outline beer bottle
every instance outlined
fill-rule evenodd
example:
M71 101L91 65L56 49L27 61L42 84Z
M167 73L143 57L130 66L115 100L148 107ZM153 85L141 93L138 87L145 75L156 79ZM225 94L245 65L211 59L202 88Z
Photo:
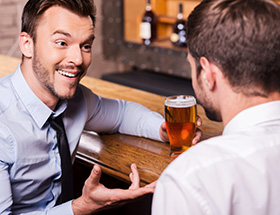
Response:
M142 20L140 26L140 36L142 40L145 45L150 45L152 41L153 41L156 39L157 35L157 23L156 17L151 7L151 0L147 0L146 4L146 8L144 13L142 17Z
M186 29L185 24L186 26L186 22L183 18L183 6L180 2L179 7L179 11L177 17L177 19L174 25L173 26L173 31L170 37L170 40L171 42L174 46L185 47L187 46L186 39Z

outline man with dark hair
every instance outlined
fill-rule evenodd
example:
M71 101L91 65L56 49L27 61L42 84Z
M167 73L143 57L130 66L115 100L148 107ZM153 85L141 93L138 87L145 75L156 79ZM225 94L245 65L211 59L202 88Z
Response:
M206 110L207 117L223 122L224 130L222 135L204 141L188 150L171 163L163 173L157 183L153 200L152 215L177 214L226 214L247 215L280 214L279 200L280 196L280 169L278 165L280 161L280 23L280 7L274 0L203 0L188 17L187 26L188 58L192 72L192 83L197 97Z
M133 199L145 194L154 192L155 182L140 189L138 172L135 164L131 165L132 172L130 176L132 184L128 190L114 189L107 189L98 182L102 171L98 165L94 166L92 171L84 186L82 196L72 201L71 165L74 159L79 139L83 130L92 130L96 132L120 132L154 139L167 141L168 137L164 129L164 119L158 114L136 103L119 100L106 99L94 94L87 88L79 84L91 61L91 49L94 38L95 10L92 0L29 0L25 6L22 18L22 31L19 38L19 45L23 55L22 63L16 68L15 73L0 79L0 214L64 214L90 214L101 208L124 200Z

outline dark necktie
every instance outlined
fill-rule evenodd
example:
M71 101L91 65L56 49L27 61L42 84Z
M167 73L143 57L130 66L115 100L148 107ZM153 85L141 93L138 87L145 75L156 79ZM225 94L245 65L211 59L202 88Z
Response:
M62 188L62 192L57 202L57 204L61 204L68 201L73 199L73 174L71 158L70 153L69 146L62 119L62 114L57 117L51 120L51 127L56 130L57 134L57 141L59 149L59 153L61 158L61 165L62 173L61 180Z

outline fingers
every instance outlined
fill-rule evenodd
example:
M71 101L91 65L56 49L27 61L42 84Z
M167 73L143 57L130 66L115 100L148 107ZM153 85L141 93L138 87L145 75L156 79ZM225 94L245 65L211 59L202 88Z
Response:
M192 141L192 144L195 145L201 140L202 135L202 131L198 128L197 127L196 132Z
M150 188L155 189L157 182L158 181L155 181L151 183L145 186L145 187L149 187Z
M166 123L164 121L161 125L160 130L160 135L161 139L165 142L169 142L169 137L167 133L166 127Z
M115 189L111 196L111 200L112 198L114 202L126 201L128 200L135 199L142 196L146 194L153 193L154 193L155 187L156 186L148 186L147 184L147 186L136 189L131 189L125 190L119 189Z
M137 189L119 190L118 191L118 197L122 200L134 199L139 197L145 195L145 194L154 193L157 181L155 181L143 187L138 187Z
M94 165L94 167L93 167L90 175L88 179L87 180L87 184L90 186L98 186L99 184L100 179L101 175L101 169L99 165Z
M196 126L199 127L202 125L202 120L199 115L197 115L196 120Z
M157 181L151 183L147 185L143 188L140 188L140 179L136 164L134 162L131 166L131 169L132 171L129 176L132 183L130 187L129 186L129 190L135 190L139 189L141 190L137 192L145 192L141 195L148 193L153 193L156 185Z
M134 196L134 198L143 195L150 193L154 193L155 188L157 183L157 181L155 181L143 187L139 188L135 190L132 191L135 191Z
M202 120L199 115L198 115L196 119L196 128L197 126L196 131L194 137L192 141L192 145L196 145L200 140L202 136L202 132L201 129L198 128L202 125Z
M140 181L140 179L136 164L134 162L131 166L131 169L132 171L129 176L131 181L132 182L130 187L128 188L131 189L136 189L140 187L139 185Z
M136 164L131 164L131 171L130 178L132 183L129 189L109 189L99 183L100 178L101 174L101 170L100 166L96 165L93 168L89 177L86 181L83 190L82 196L72 202L72 207L75 214L79 214L80 210L84 214L90 214L95 211L105 206L112 206L116 205L121 204L125 201L137 198L144 195L149 193L153 193L155 189L156 181L150 184L140 188L139 183L140 179ZM84 213L84 211L88 211L88 213Z

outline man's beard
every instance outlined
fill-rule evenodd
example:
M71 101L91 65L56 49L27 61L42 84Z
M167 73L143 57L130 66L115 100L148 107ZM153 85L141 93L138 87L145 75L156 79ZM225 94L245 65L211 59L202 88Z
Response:
M203 108L204 107L206 115L209 119L215 121L220 122L222 121L221 114L216 111L211 107L206 106L202 104Z
M200 77L198 77L198 87L200 87L200 89L195 91L199 91L200 92L196 92L197 97L199 101L205 110L205 113L207 117L211 120L221 122L222 120L221 113L217 110L215 108L211 99L206 94L201 82L202 82Z
M34 49L34 58L32 63L33 69L34 72L37 77L38 80L43 84L45 88L47 88L50 93L56 97L61 100L65 100L70 99L75 95L65 95L63 96L58 94L55 88L54 78L52 81L50 77L50 72L42 63L39 58L37 54L36 49ZM60 69L65 67L57 65L56 65L52 72L55 73L58 68ZM71 88L76 87L77 85L75 82L68 87ZM82 75L84 72L85 71L80 68L79 69Z

